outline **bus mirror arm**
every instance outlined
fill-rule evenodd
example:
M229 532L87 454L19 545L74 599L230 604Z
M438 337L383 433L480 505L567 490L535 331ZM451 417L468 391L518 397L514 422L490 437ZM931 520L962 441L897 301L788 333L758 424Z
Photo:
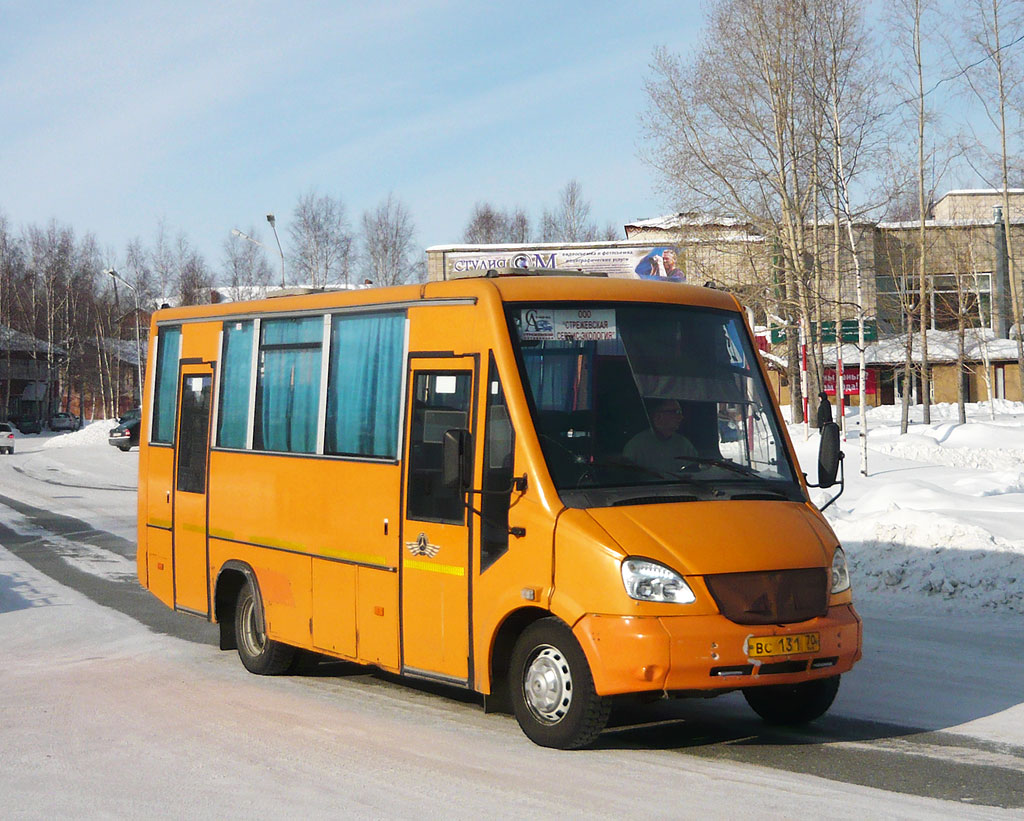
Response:
M472 513L478 516L483 521L495 527L500 527L502 526L489 518L485 517L483 513L472 506L471 502L467 499L464 503L466 508ZM516 538L523 538L526 534L526 529L520 526L507 526L507 530L508 534ZM469 491L469 493L484 493L484 491Z
M837 470L840 475L839 483L840 487L839 493L818 510L824 510L840 497L845 487L845 479L843 467L844 455L840 448L839 438L840 434L838 425L832 421L822 425L820 431L820 442L818 460L818 484L808 486L826 489L835 485Z
M474 508L470 500L473 495L496 494L510 494L515 491L525 493L527 486L527 474L513 478L508 489L492 490L472 489L469 485L469 478L472 474L472 437L469 431L464 429L452 429L444 433L442 443L442 484L448 488L457 488L465 495L463 503L468 510L494 526L494 521L485 518L480 510ZM525 536L525 527L507 527L508 533L517 538Z
M510 485L507 489L493 490L471 489L467 490L467 497L475 495L510 495L514 492L525 493L527 486L527 476L525 472L521 477L513 477ZM493 526L498 527L502 526L490 519L486 518L480 510L475 509L467 498L465 505L468 510ZM526 535L526 529L519 526L507 526L507 533L516 538L521 538Z
M487 495L491 494L498 495L509 495L514 492L524 493L527 489L527 473L521 476L512 478L511 483L508 488L495 490L469 489L466 493L478 495Z
M825 503L825 504L818 508L822 512L836 501L843 493L845 489L845 479L844 454L840 452L838 457L839 461L839 492ZM817 485L808 483L807 487L830 487L834 485L834 482L827 485ZM806 481L806 473L804 477Z

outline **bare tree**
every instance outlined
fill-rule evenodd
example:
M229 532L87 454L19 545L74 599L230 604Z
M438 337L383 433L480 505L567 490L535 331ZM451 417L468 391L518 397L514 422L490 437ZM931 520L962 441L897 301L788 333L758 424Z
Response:
M315 288L323 288L330 284L349 283L352 237L347 221L343 201L328 195L318 195L314 189L299 197L293 216L293 222L289 228L293 249L291 254L294 277L300 282Z
M360 252L359 258L361 274L375 285L397 285L414 279L416 273L413 258L415 251L413 222L409 210L390 192L387 198L375 210L363 212L361 223Z
M524 243L529 241L530 228L529 219L525 211L518 207L510 212L497 209L489 202L479 202L475 204L463 236L465 243L478 244Z
M844 312L841 227L845 233L854 275L859 361L858 401L860 412L861 456L861 474L867 475L868 467L866 400L865 321L864 294L865 276L860 263L859 233L854 227L855 217L850 188L855 171L864 154L867 137L876 127L881 115L871 90L877 86L879 68L869 58L870 40L864 28L860 6L851 0L838 0L820 8L811 28L821 35L822 47L815 50L823 60L819 76L823 82L816 109L823 109L828 148L823 154L830 173L834 207L833 228L834 319L836 339L836 395L839 403L845 402L842 368L842 320Z
M1018 53L1006 47L1024 37L1024 5L1018 0L970 0L963 8L962 29L965 33L965 54L957 60L961 66L961 74L975 99L980 103L990 126L994 128L999 140L999 150L993 153L998 172L997 177L1002 193L1002 216L1005 235L1012 319L1017 329L1018 372L1024 375L1024 330L1020 283L1014 252L1014 241L1009 196L1012 163L1020 159L1009 150L1011 139L1020 148L1022 92L1024 88L1024 65ZM975 136L975 145L984 150L985 141Z
M177 278L177 270L176 258L169 239L165 223L161 220L158 224L153 246L150 250L148 260L160 292L160 303L166 302L172 298L173 288Z
M585 242L597 240L600 232L590 218L591 204L584 198L581 184L575 179L571 179L560 192L558 205L554 211L544 210L541 221L541 240L548 242Z
M507 234L508 241L512 243L527 243L530 239L530 222L525 210L518 207L508 215Z
M475 204L463 236L464 242L471 244L494 244L507 241L508 226L506 215L488 202L479 202Z
M817 190L810 184L816 139L810 126L805 72L814 64L807 23L799 5L785 0L715 0L708 7L705 41L685 60L660 49L654 56L654 79L647 83L649 108L644 122L650 150L647 156L683 209L738 216L753 226L774 245L773 264L763 285L776 291L780 302L776 309L790 325L787 336L792 419L803 420L803 388L800 383L797 327L806 340L811 338L807 263L811 250L807 229L808 218Z
M177 285L180 304L185 305L205 304L210 302L210 298L212 286L212 276L203 257L197 250L193 248L185 235L180 233L177 242L176 253Z
M911 113L915 132L917 207L917 246L918 328L920 336L921 362L920 369L923 422L930 423L930 371L927 335L930 319L928 312L929 293L926 225L930 204L926 197L927 161L931 152L932 135L928 129L931 120L925 83L925 46L934 8L934 0L896 0L889 7L888 23L893 35L896 71L903 79L897 83L897 91L903 99L902 108Z
M223 245L224 253L223 274L232 300L248 299L264 296L268 287L274 283L274 274L263 247L232 233L225 240ZM256 227L250 227L246 233L259 243L260 237Z

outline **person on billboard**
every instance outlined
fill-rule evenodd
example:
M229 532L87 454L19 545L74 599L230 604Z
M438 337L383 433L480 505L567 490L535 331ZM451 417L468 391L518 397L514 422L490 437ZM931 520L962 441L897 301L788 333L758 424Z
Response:
M677 252L674 247L662 246L653 249L642 259L635 269L637 276L644 279L665 280L677 282L686 282L685 274L678 266Z

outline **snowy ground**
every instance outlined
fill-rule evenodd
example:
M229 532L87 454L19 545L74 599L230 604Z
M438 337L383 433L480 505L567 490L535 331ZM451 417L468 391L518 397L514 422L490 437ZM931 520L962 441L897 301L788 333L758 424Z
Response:
M61 585L0 546L0 680L0 789L7 816L236 817L266 814L361 817L568 815L574 817L748 815L752 804L769 819L825 812L837 817L1020 817L1024 802L1024 406L1002 403L993 421L986 407L972 407L970 425L955 425L955 407L933 408L933 423L899 436L898 410L878 409L869 414L867 476L861 475L859 439L845 443L847 490L826 512L850 557L857 605L865 620L865 658L845 680L823 732L838 738L813 748L827 764L815 775L786 771L772 756L739 696L684 704L678 716L698 727L733 728L746 764L701 753L702 744L684 729L668 745L657 735L610 734L597 750L569 755L533 747L507 716L482 714L479 707L349 670L329 677L267 679L249 676L231 654L149 631L138 622ZM58 511L134 542L137 452L121 453L105 443L110 423L98 422L74 434L18 437L15 457L0 457L0 532L35 537L38 526L14 508L18 502ZM899 763L927 775L931 765L1019 777L1021 797L1007 811L933 799L944 770L905 790L884 784ZM80 569L113 582L133 573L130 558L83 546L68 534L44 541ZM832 754L841 762L865 755L878 780L828 773ZM818 439L795 426L791 431L805 469L814 466ZM956 801L986 804L987 780L963 785ZM799 751L805 740L782 744L784 756ZM905 728L884 736L875 727Z
M850 438L845 444L847 490L826 513L849 555L860 601L875 600L887 607L917 606L922 599L931 605L943 601L948 612L1000 613L1010 618L1024 613L1024 404L999 401L994 420L987 404L970 406L969 425L958 425L956 405L933 405L930 425L920 424L921 407L914 408L907 435L900 435L899 408L880 407L868 412L868 476L861 475L861 448L857 436L860 416L851 416ZM817 437L804 441L802 427L792 431L803 465L814 466ZM826 491L815 491L815 499L829 498Z

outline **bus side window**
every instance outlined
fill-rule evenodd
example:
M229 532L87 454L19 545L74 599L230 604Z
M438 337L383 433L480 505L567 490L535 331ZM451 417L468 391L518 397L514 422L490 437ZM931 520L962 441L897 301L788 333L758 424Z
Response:
M178 387L178 366L181 343L181 326L165 326L158 329L157 363L154 393L152 426L150 441L159 443L170 444L174 443Z
M482 480L481 515L481 551L480 570L484 571L509 549L508 519L514 463L515 436L493 354L490 356L487 389L484 440L484 466Z

